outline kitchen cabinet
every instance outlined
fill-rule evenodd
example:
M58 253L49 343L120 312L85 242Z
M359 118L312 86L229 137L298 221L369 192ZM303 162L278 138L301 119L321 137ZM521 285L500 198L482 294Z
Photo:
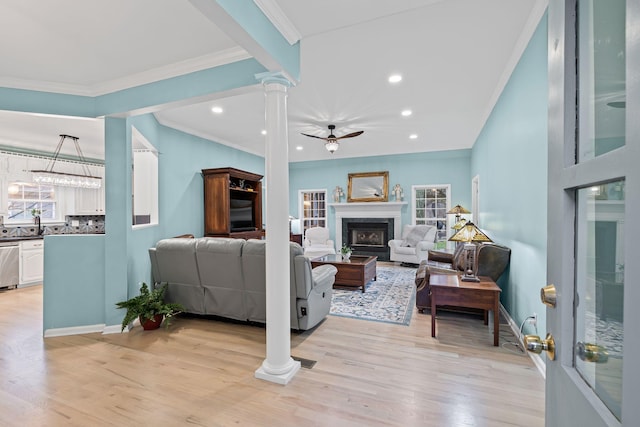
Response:
M104 185L98 189L88 189L80 188L76 189L75 200L75 215L103 215L105 211L105 198Z
M0 175L0 215L5 218L8 213L8 182L6 176ZM0 220L0 225L2 222Z
M19 270L19 284L21 285L39 283L43 281L44 259L44 240L42 239L22 241L20 243Z

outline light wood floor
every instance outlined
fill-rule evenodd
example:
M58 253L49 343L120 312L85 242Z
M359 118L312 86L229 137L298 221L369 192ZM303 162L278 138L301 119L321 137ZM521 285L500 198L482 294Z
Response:
M192 318L177 318L169 329L145 332L138 326L127 334L93 334L42 339L42 287L35 287L0 292L0 426L228 426L542 426L544 422L544 381L528 357L506 342L515 340L506 324L501 325L501 347L493 347L490 332L479 317L448 313L439 315L437 340L430 337L430 315L414 312L409 327L330 316L313 331L292 335L292 355L318 361L312 369L302 369L286 387L254 378L254 372L265 358L265 328Z

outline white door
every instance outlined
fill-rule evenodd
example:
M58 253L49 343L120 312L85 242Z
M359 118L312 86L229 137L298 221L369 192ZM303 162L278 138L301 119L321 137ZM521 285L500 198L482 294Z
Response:
M548 282L557 289L556 308L547 308L547 330L555 339L555 360L546 359L546 426L640 426L640 335L638 331L640 323L640 287L637 279L640 275L640 227L635 227L640 206L640 35L638 31L640 0L551 0L549 6L549 95L548 232Z

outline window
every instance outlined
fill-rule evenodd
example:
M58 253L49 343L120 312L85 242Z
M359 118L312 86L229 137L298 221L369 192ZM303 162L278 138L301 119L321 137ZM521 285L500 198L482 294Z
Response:
M412 187L413 219L412 220L413 224L424 224L436 226L438 230L437 235L437 241L447 240L447 214L450 204L450 185L419 185Z
M315 227L326 227L327 219L327 211L326 200L327 190L299 190L299 211L301 215L302 232L304 233L308 228Z
M132 225L137 225L158 224L158 154L155 148L136 128L132 128L132 190L133 212Z
M8 186L8 214L7 223L18 223L29 222L33 220L34 216L39 215L43 221L51 221L56 219L56 208L55 191L53 186L22 182L11 182Z

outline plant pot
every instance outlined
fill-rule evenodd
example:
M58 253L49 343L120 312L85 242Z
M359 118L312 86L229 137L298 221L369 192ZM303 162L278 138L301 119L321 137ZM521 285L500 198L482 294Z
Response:
M351 252L347 252L349 253L342 253L342 256L343 260L349 260L351 255Z
M140 316L139 319L140 323L143 328L143 330L152 330L157 329L159 328L161 324L163 319L163 315L161 314L156 314L153 319L145 319Z

